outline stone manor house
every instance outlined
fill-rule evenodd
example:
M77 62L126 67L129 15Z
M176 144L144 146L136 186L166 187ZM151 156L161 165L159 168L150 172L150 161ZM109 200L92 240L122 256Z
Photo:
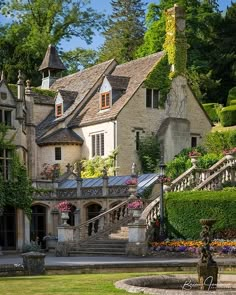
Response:
M60 74L65 68L54 46L49 45L44 59L39 67L42 77L41 93L31 86L29 81L24 81L20 72L17 83L17 94L13 91L2 74L0 84L0 118L1 122L10 126L9 135L15 134L15 142L19 154L28 169L29 175L36 187L54 187L59 184L53 183L49 180L42 180L42 172L45 163L50 165L60 164L62 174L68 172L67 163L73 165L77 160L90 159L95 156L107 156L118 147L118 153L115 164L117 177L130 174L132 163L136 163L140 169L137 154L140 139L148 135L157 135L161 144L161 148L165 161L171 160L174 156L184 148L198 145L207 132L211 129L211 123L205 112L193 93L184 75L180 73L173 78L169 92L163 105L160 100L160 93L159 89L147 87L146 82L150 76L168 52L163 51L120 65L113 59L61 78ZM43 228L43 234L55 231L56 218L51 212L58 201L56 197L52 199L42 196L35 201L32 208L36 218L31 220L31 224L19 209L8 208L0 218L0 245L6 249L20 249L23 244L30 240L30 228ZM92 205L99 205L99 209L111 207L121 199L117 198L112 198L110 203L105 205L95 198L87 199L83 203L79 201L77 196L72 196L71 201L75 208L81 210L81 217L83 221L89 218L86 210ZM167 12L175 25L175 31L166 33L176 36L180 33L184 35L185 22L182 8L175 6ZM9 160L7 150L0 153L1 168L3 175L7 179ZM176 47L182 46L177 37L172 39ZM175 60L171 66L171 71L175 71ZM42 90L50 90L52 95L48 95Z

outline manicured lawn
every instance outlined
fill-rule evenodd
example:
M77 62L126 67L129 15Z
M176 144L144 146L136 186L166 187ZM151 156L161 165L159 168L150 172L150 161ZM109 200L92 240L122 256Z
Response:
M39 295L43 294L48 295L52 294L61 295L67 294L86 295L125 295L132 294L122 290L114 288L114 282L123 279L131 277L147 275L159 274L155 272L156 273L126 273L104 274L89 274L67 275L55 275L15 277L4 278L0 278L0 294L9 295L29 295L27 294ZM134 293L140 295L144 293Z

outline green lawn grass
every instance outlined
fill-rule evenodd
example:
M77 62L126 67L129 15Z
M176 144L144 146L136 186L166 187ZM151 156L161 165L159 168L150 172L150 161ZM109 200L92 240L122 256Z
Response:
M131 294L123 290L117 289L114 287L114 283L119 280L137 276L151 275L160 274L164 273L150 272L152 273L125 273L103 274L95 274L61 275L30 276L20 277L0 277L0 294L9 295L26 295L30 294L37 295L48 295L52 294L61 295L67 294L86 295L126 295ZM134 293L140 295L144 293Z

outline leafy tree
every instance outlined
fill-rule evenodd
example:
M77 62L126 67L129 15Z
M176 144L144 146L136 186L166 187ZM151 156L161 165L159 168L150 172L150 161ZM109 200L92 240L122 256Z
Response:
M30 217L31 211L32 200L33 188L29 179L27 175L26 167L21 163L18 156L16 152L16 146L12 143L13 137L7 140L7 132L9 128L1 123L0 126L0 150L7 149L11 151L12 158L10 168L10 179L6 180L3 179L3 176L0 172L0 208L8 205L21 209L26 213L28 217Z
M99 56L99 61L105 61L114 58L121 63L129 61L134 59L134 54L136 50L142 42L144 31L144 7L145 3L141 0L111 0L112 12L108 23L108 27L104 33L105 38L105 42L100 51Z
M69 74L77 72L80 68L87 68L94 65L97 61L98 58L97 53L95 50L89 49L77 48L74 50L62 53L61 57L62 57L63 62L67 69L67 73Z
M136 56L140 57L160 51L164 42L165 36L165 10L172 7L176 3L185 8L186 14L186 34L189 45L188 54L188 77L197 97L204 101L217 101L217 92L220 86L220 78L217 77L212 70L214 64L216 59L216 55L219 53L215 45L215 41L218 35L218 29L221 25L222 17L218 8L217 0L210 1L190 0L160 0L160 4L150 4L148 7L148 11L146 17L146 24L147 30L144 36L144 42L137 51Z
M145 173L151 173L156 171L160 158L160 144L157 137L155 136L149 135L139 140L140 141L139 148L137 152L141 164L142 172Z
M84 178L91 178L100 177L104 174L103 173L105 167L107 171L107 175L111 176L115 174L115 163L118 152L118 149L116 149L107 157L105 157L97 156L91 159L86 160L82 160L82 171L81 176Z
M15 82L16 78L17 70L20 69L29 77L33 77L33 81L37 81L38 74L37 70L42 61L44 55L49 44L59 45L63 39L69 40L73 37L77 37L90 43L95 29L100 30L105 26L104 16L95 12L92 8L87 5L90 2L86 0L60 0L56 1L52 0L31 0L27 1L21 0L17 1L11 0L2 9L2 13L13 18L11 24L4 25L0 26L0 68L4 69L8 77L8 81Z

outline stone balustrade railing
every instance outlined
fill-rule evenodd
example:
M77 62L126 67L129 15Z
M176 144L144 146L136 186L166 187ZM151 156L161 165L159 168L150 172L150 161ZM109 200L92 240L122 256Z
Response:
M119 228L125 221L127 222L130 218L128 207L128 200L126 200L105 212L79 225L74 227L74 240L78 242L85 241L83 240L93 239L99 236L99 237L104 236L108 236L112 232L113 232L115 228Z
M236 164L234 164L228 163L219 170L217 168L216 172L211 175L204 181L198 185L195 189L198 190L212 190L221 189L223 184L228 183L234 183L236 180L235 174Z

